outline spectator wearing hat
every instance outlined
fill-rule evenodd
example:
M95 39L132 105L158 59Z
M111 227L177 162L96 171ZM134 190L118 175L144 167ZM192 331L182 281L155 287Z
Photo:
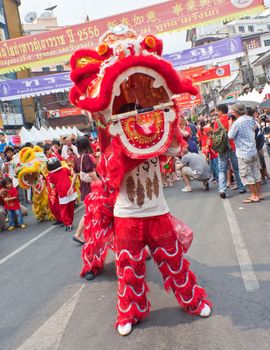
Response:
M251 195L243 201L244 204L260 202L259 201L264 199L261 189L261 179L260 166L255 137L255 130L257 127L255 120L250 116L246 115L246 109L243 104L237 103L232 106L232 110L237 119L233 124L230 119L228 137L230 140L234 140L236 148L236 154L238 158L240 176L243 183L248 186Z

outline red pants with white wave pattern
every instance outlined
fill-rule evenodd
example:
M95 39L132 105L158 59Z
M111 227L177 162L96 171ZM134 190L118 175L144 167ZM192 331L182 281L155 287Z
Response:
M118 304L117 302L118 315L116 326L120 324L123 325L129 322L136 323L146 316L149 312L150 304L147 299L147 293L148 289L145 280L145 261L146 255L145 246L148 245L150 252L163 276L165 289L172 290L178 302L183 309L190 314L199 315L206 302L211 307L211 303L207 298L205 290L197 284L195 275L189 268L189 262L183 258L183 251L170 220L169 219L170 214L146 218L115 218L115 234L116 266L118 278Z

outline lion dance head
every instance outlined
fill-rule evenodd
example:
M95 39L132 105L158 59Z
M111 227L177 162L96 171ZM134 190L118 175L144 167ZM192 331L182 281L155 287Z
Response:
M28 189L34 186L38 182L39 176L41 172L45 171L46 167L46 163L47 159L43 152L41 148L37 146L33 147L35 148L25 147L19 152L16 164L16 175L18 179L20 187L24 189Z
M143 159L159 155L165 152L172 140L172 133L177 117L177 110L172 107L172 96L186 92L196 95L197 91L189 80L181 80L178 73L174 69L172 65L161 57L163 44L161 40L152 35L148 35L144 38L140 38L135 32L124 25L120 25L111 29L100 38L100 44L95 50L89 49L81 49L74 53L71 59L71 79L75 84L71 90L70 99L73 104L92 113L102 135L106 132L107 137L116 138L127 156L137 159Z

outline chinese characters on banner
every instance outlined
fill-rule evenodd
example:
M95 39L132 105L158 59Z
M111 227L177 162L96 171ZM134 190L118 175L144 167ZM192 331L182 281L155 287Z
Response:
M0 42L0 74L32 67L46 63L47 64L60 62L64 59L69 59L70 55L77 49L84 47L93 47L97 46L99 37L109 28L122 23L127 25L137 31L137 33L142 35L163 33L169 31L189 29L210 22L236 18L245 15L258 12L264 9L263 0L171 0L165 2L109 17L40 34L22 37Z

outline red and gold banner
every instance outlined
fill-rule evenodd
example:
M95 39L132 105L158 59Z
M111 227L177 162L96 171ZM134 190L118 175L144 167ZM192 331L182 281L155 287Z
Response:
M179 74L183 79L183 77L191 79L194 85L196 85L204 83L212 80L221 79L226 77L230 77L231 73L230 66L229 64L217 67L213 67L209 69L205 69L204 67L197 67L184 70L180 71Z
M51 110L47 111L47 117L50 118L68 117L73 116L83 115L83 111L79 108L61 108L63 109Z
M27 36L0 42L0 74L29 68L43 64L57 63L69 58L73 51L82 47L95 47L101 34L109 28L121 23L125 24L137 31L140 35L153 34L157 34L172 31L176 31L193 28L197 26L228 19L230 20L258 12L264 9L263 0L171 0L165 2L109 17L89 22L35 35Z
M195 96L193 96L187 93L182 94L178 97L176 98L177 104L180 108L185 109L190 109L200 104L202 104L202 97L199 88L199 91L197 95Z

